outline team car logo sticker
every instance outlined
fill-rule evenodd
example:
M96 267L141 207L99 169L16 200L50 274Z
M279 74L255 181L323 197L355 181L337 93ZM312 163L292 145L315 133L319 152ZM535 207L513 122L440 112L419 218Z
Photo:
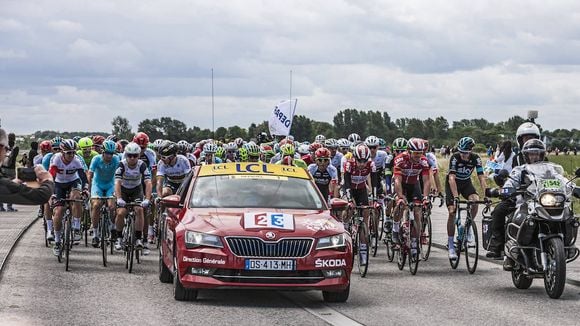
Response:
M292 214L276 213L244 213L244 229L266 229L271 228L285 230L294 230L294 218Z
M315 232L319 231L328 230L334 230L337 228L336 224L331 221L327 219L311 219L309 218L301 222L302 225L308 229Z

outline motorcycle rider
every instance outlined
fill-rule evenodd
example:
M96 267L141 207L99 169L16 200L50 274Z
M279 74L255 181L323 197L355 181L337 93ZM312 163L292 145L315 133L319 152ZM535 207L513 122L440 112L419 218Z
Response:
M505 199L496 205L491 215L492 219L492 223L491 227L492 235L486 256L486 257L496 259L503 259L503 253L502 253L505 243L505 220L507 216L515 211L515 203L513 199ZM533 122L525 122L519 126L516 132L516 136L520 149L523 149L524 144L531 139L540 139L540 130ZM523 150L513 159L512 168L526 164ZM495 179L498 186L502 187L505 179L498 175Z

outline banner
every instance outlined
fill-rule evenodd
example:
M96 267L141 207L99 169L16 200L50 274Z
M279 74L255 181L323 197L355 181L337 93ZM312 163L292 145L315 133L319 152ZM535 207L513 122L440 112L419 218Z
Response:
M273 109L272 114L269 120L269 131L272 136L277 135L284 136L288 136L290 133L291 126L297 103L297 99L292 100L286 100L281 102Z

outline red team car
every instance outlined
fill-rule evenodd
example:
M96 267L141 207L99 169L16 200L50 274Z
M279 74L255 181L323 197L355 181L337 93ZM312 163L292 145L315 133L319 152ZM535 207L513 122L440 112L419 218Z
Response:
M159 275L162 282L173 282L175 300L196 300L199 289L224 288L246 288L308 290L322 290L324 301L341 302L348 300L352 265L352 241L342 224L330 215L329 207L306 170L298 167L258 163L226 163L198 167L184 182L175 195L165 197L162 201L165 209L159 264Z

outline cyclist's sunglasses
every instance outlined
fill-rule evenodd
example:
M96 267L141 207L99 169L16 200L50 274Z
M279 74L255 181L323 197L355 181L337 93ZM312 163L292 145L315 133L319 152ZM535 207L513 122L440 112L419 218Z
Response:
M127 157L130 158L137 158L140 156L137 154L127 154Z
M166 156L161 155L160 158L163 160L170 159L174 157L174 155L170 155Z
M464 154L469 154L473 151L470 150L466 150L468 151L464 150L459 150L459 153Z
M368 148L372 150L373 149L377 149L377 146L368 146Z
M69 155L74 155L75 153L75 151L64 151L64 154Z
M315 160L319 163L326 163L330 161L330 159L326 158L318 158Z

